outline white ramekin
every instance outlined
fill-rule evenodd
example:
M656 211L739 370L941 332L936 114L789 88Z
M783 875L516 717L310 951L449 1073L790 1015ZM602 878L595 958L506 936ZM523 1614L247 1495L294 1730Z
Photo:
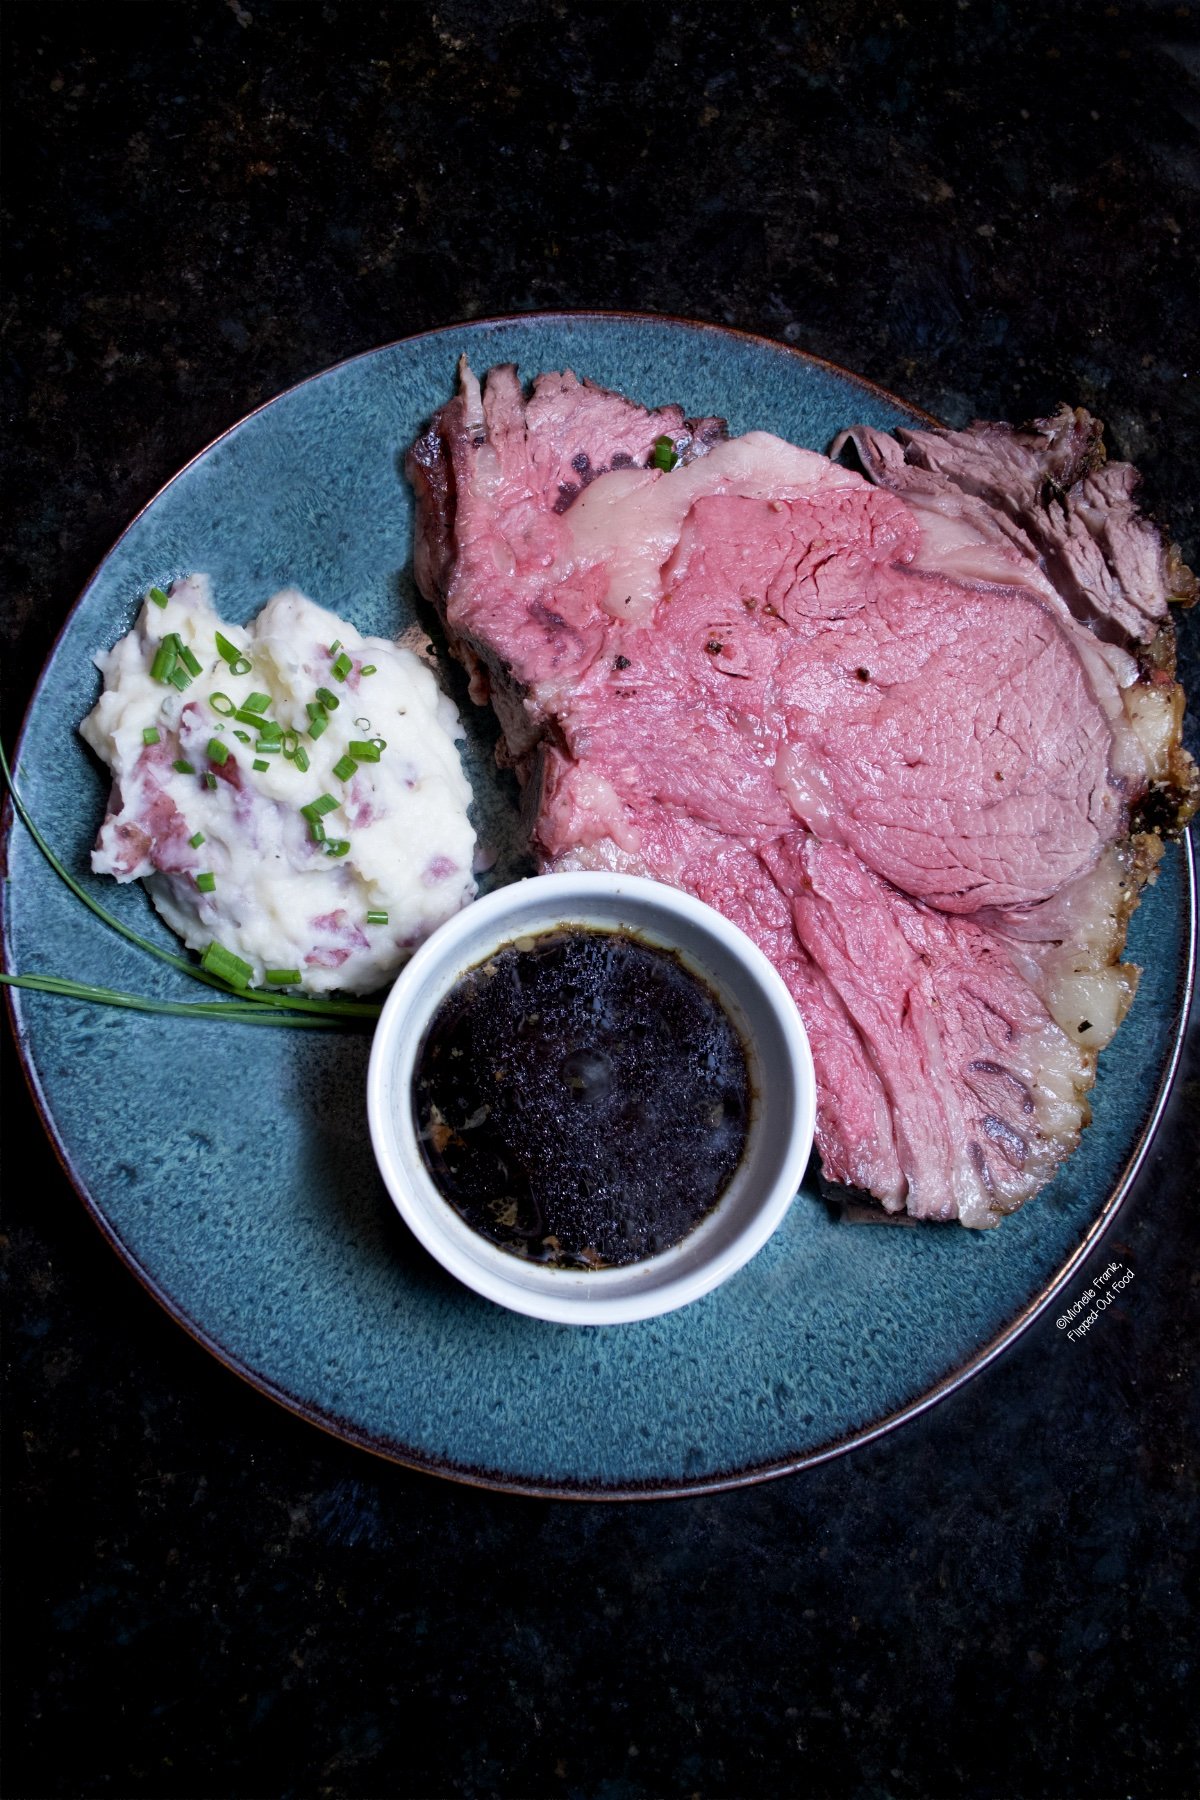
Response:
M815 1085L809 1042L793 1001L775 968L741 930L708 906L673 888L639 877L602 873L568 873L534 878L505 887L470 905L438 929L415 954L391 990L375 1032L368 1077L368 1115L374 1150L383 1179L402 1217L428 1251L467 1286L514 1311L561 1323L611 1325L656 1316L695 1300L726 1280L760 1249L782 1219L804 1175L814 1131ZM571 924L628 928L651 942L676 950L717 992L741 1033L748 1053L752 1106L746 1151L730 1184L715 1209L681 1243L640 1263L596 1271L561 1269L526 1262L476 1233L441 1195L423 1161L417 1139L411 1096L415 1061L425 1030L442 999L461 976L511 940Z

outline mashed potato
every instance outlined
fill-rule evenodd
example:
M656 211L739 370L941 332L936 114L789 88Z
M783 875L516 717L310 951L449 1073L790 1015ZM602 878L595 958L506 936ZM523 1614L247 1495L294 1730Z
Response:
M253 984L368 993L389 981L413 946L474 896L471 795L454 741L463 734L456 710L421 659L383 639L366 637L292 588L275 595L248 628L225 625L213 610L207 577L196 575L150 594L132 631L98 660L105 690L80 731L113 774L112 795L92 858L93 869L123 882L143 878L160 914L191 948L202 952L215 941L250 967Z

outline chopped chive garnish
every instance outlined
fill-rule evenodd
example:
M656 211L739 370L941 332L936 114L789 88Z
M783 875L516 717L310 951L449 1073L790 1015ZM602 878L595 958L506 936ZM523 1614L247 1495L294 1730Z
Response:
M251 741L249 734L241 729L235 729L233 734L237 740L244 744L249 745Z
M143 729L143 743L148 746L155 745L161 741L159 731L154 727L148 727Z
M237 710L231 698L222 691L216 691L209 695L209 703L215 712L224 717L232 717Z
M174 761L173 766L175 772L186 775L190 775L196 773L193 764L185 759L179 758Z
M242 651L218 630L215 634L216 647L221 657L231 666L237 662L245 660Z
M216 886L215 875L209 870L196 875L196 885L201 892L210 893L214 891ZM204 966L208 966L206 962Z
M370 925L386 925L388 922L388 912L384 910L369 910L366 915L366 922Z
M290 759L294 759L299 748L299 734L293 729L289 728L284 730L282 738L282 748L284 756Z
M316 691L316 700L329 712L337 709L340 703L338 697L325 687L319 687Z
M253 974L252 966L217 942L212 942L206 949L201 958L201 966L208 972L238 988L246 988Z
M370 741L375 748L381 753L387 746L386 740L378 736L372 738Z
M672 438L666 434L656 439L652 459L652 466L667 472L672 471L680 462Z
M177 661L166 679L181 692L186 690L191 684L192 678L185 668L180 666Z
M257 726L260 738L266 741L278 743L282 741L283 729L277 722L263 717L259 717Z
M166 608L168 604L168 596L159 586L152 586L148 592L149 599L157 606L161 608Z
M348 745L348 752L356 761L377 763L380 759L380 749L374 742L363 740L351 740Z
M338 804L334 797L326 793L301 808L301 813L308 823L310 838L315 842L324 842L326 834L320 818L333 810Z
M243 702L244 709L255 714L263 714L270 705L270 695L255 690Z
M331 657L334 657L341 648L341 640L336 640L329 646L329 650Z
M360 671L360 675L365 676L371 675L377 672L377 665L371 664L366 664L361 667Z
M355 759L349 755L344 755L333 765L332 774L342 781L349 780L355 773L357 766Z
M164 683L170 679L177 660L174 645L169 639L164 639L159 645L151 666L151 679Z
M240 677L251 672L251 663L240 650L219 631L215 633L216 648L228 665L231 673Z
M331 666L331 672L336 679L344 681L353 668L352 658L343 650L336 657Z
M309 719L309 736L315 741L324 733L328 726L328 716L323 706L310 702L306 707Z
M200 675L202 667L201 663L189 646L179 643L179 654L191 676L196 677Z
M252 770L259 772L263 772L269 769L270 765L269 760L262 758L256 758L252 764Z
M345 856L350 851L350 841L345 839L328 839L324 847L326 854L335 857Z
M205 835L202 831L198 831L190 837L189 842L190 847L197 848L201 846L206 840Z
M206 752L209 759L220 766L226 763L230 754L228 746L216 737L209 739Z
M252 726L260 731L264 722L261 714L242 706L237 708L233 717L241 723Z
M213 772L210 770L205 772L204 778L205 784L209 789L215 791L217 787L217 778Z
M307 818L319 818L336 808L338 802L335 797L327 793L323 793L315 800L301 807L302 814Z
M16 975L0 972L0 983L154 1014L191 1016L282 1027L324 1029L346 1021L375 1021L382 1010L376 1004L249 991L243 1004L226 1000L198 1003L161 1001L36 974ZM98 903L89 891L80 885L58 859L26 807L0 742L0 783L8 789L14 811L54 874L84 907L121 938L193 980L212 988L218 979L204 971L196 961L176 955L134 931Z
M309 758L303 746L299 746L296 751L293 759L296 767L301 773L307 772L310 766Z
M299 985L301 978L299 969L266 969L265 974L265 979L268 984L277 985Z
M281 747L278 743L262 741L255 742L254 748L256 755L272 755L279 754Z

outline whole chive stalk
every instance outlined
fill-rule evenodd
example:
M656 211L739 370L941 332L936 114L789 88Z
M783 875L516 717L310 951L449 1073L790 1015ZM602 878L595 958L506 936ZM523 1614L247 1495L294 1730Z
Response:
M69 873L41 833L15 783L2 743L0 743L0 779L7 786L15 812L39 851L58 878L89 911L120 937L186 976L210 988L227 991L223 983L200 968L198 964L151 941L110 913ZM382 1008L375 1003L344 1000L340 1001L297 996L268 995L252 992L246 997L260 1007L360 1021L377 1019ZM197 1012L201 1009L191 1004L144 1003L133 1001L145 1010ZM32 981L54 981L62 988L60 977L0 977L15 985L27 985ZM214 1013L229 1010L215 1005Z
M163 1002L112 989L39 974L16 975L0 972L0 985L152 1014L282 1028L327 1030L346 1023L332 1007L326 1012L325 1003L314 1003L320 1010L312 1014L296 1009L303 1003L293 996L257 994L248 989L245 1001ZM364 1016L378 1017L380 1007L363 1007ZM225 986L214 979L209 986Z

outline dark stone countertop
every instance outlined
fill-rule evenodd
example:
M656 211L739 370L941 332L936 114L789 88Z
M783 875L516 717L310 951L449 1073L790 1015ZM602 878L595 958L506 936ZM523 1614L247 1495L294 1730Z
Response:
M1195 1615L1187 1586L1196 1551L1197 1033L1152 1153L1105 1249L1136 1269L1130 1297L1077 1346L1041 1321L997 1365L901 1432L806 1474L725 1495L628 1507L520 1500L448 1485L377 1462L297 1422L221 1369L158 1310L102 1242L56 1166L5 1040L5 1790L15 1796L778 1795L1185 1795L1196 1786ZM180 0L171 4L4 8L6 529L2 539L7 743L64 612L117 532L163 481L224 427L295 380L375 343L472 315L587 304L693 315L775 335L857 369L950 420L1044 412L1062 397L1095 408L1193 558L1200 549L1200 345L1195 248L1200 217L1200 8L1191 4L762 4L283 4L277 0ZM1200 692L1200 618L1184 623L1184 670Z

